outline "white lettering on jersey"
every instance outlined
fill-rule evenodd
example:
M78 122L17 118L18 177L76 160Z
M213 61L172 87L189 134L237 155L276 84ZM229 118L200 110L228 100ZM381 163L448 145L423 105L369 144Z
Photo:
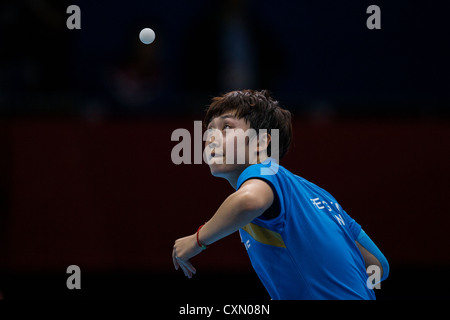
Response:
M323 201L322 202L323 204L327 206L328 211L332 212L330 211L332 211L332 208L329 206L327 202Z
M313 198L315 199L310 199L313 204L317 209L322 210L326 208L329 212L333 211L332 207L325 201L320 200L320 198ZM345 222L343 218L339 213L338 215L334 215L334 216L340 225L345 226ZM340 211L340 206L337 204L339 203L335 203L336 208ZM333 202L330 201L330 204L333 205Z
M345 224L344 220L340 214L336 215L333 216L337 219L337 220L339 223L340 224L343 226L345 226Z
M314 198L316 199L310 199L315 206L319 209L321 209L319 210L326 208L320 204L322 204L322 202L318 200L320 199L318 198Z
M340 207L339 207L338 203L335 203L336 208L340 211Z
M245 247L247 251L249 249L251 245L250 244L250 240L247 240L245 243Z

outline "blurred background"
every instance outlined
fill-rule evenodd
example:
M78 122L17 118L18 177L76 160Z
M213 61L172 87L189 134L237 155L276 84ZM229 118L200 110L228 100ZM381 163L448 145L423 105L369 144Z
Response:
M186 299L186 291L191 299L270 299L253 270L237 233L219 242L192 261L199 273L190 281L172 268L171 254L174 240L195 232L198 226L208 219L233 190L227 181L211 177L207 164L173 165L170 152L178 142L171 141L171 132L180 127L193 131L195 120L201 120L212 97L238 88L269 89L277 100L294 114L294 143L281 165L328 190L352 217L356 219L385 254L391 266L390 276L376 293L379 299L450 298L448 291L450 265L449 240L450 123L449 28L447 19L449 4L435 1L359 1L352 4L326 0L315 1L227 0L115 1L3 0L0 9L0 299L81 298ZM368 30L366 8L373 3L381 8L381 30ZM81 8L81 30L68 30L66 7L74 4ZM67 290L67 266L78 265L81 269L81 290ZM147 26L157 33L154 43L146 46L139 41L139 32Z

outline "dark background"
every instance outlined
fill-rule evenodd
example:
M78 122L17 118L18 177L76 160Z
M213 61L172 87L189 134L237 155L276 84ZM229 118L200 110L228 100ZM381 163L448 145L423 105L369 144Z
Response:
M0 4L0 296L5 299L38 298L97 298L194 299L269 299L253 270L237 233L220 241L192 261L199 273L190 281L172 268L171 251L175 239L195 232L233 190L225 180L213 179L206 164L173 165L171 133L179 127L192 131L212 97L232 89L268 89L294 116L294 142L282 165L331 192L379 246L391 265L391 275L377 292L378 299L448 298L450 262L448 228L450 222L448 205L449 185L450 94L448 4L435 1L356 2L316 1L85 1L8 1ZM66 8L73 3L81 8L81 30L66 29ZM81 290L66 289L66 268L73 263L81 268ZM366 29L367 9L372 3L381 6L381 30ZM156 32L156 42L146 46L138 40L139 31L148 26Z

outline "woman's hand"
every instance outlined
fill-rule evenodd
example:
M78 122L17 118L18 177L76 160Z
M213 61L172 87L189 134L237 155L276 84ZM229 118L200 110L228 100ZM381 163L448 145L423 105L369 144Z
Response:
M196 269L192 265L189 260L201 252L202 248L198 246L195 234L176 240L173 249L172 256L175 269L178 270L180 266L185 275L190 279L196 273Z
M259 179L250 179L243 183L239 190L230 195L222 204L211 219L204 224L199 235L199 242L205 245L209 245L235 232L265 212L272 204L274 200L274 194L269 184ZM172 257L175 269L177 270L181 267L186 276L190 278L196 273L196 269L192 265L189 260L201 252L202 248L197 244L197 232L195 234L176 240L173 249Z

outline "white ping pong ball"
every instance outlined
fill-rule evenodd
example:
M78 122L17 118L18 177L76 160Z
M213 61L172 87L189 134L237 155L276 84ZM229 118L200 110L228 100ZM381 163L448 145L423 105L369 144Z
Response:
M142 29L139 35L139 38L143 44L148 44L152 43L155 39L155 33L152 29L148 28L143 28L145 29Z

